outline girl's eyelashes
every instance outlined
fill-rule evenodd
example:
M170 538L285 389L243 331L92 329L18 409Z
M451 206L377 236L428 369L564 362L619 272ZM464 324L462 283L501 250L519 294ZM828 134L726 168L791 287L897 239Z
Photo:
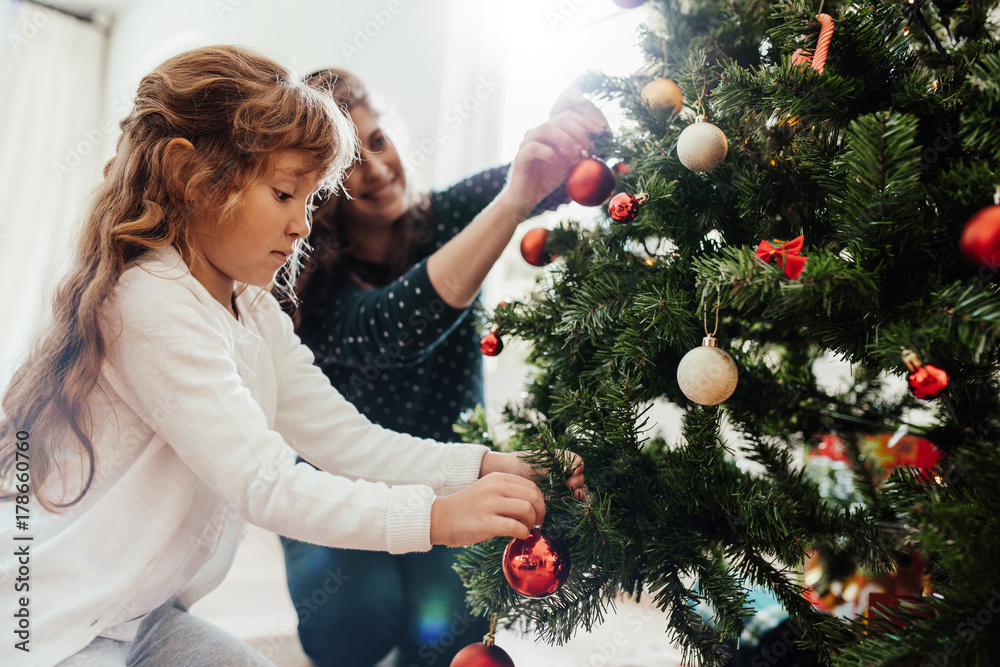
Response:
M282 202L286 201L293 198L293 195L284 192L279 190L275 189L275 193L278 200Z

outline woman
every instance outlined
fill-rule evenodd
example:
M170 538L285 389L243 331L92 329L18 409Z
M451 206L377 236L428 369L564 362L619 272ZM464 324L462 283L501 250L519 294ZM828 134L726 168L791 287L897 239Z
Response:
M552 208L565 200L556 190L580 155L607 126L604 116L573 87L559 99L549 120L527 133L511 166L485 171L439 193L415 194L409 187L400 155L384 132L363 83L347 72L329 69L310 76L307 83L332 95L356 124L362 158L347 172L342 195L322 203L316 211L310 239L314 251L297 286L301 304L295 315L300 338L315 351L317 362L341 393L374 423L421 437L454 441L453 426L461 412L483 402L483 374L477 326L469 312L485 278L520 224L537 206ZM456 652L488 631L486 620L470 616L465 608L463 586L452 568L454 551L435 547L431 552L401 556L329 548L283 539L289 590L299 616L299 633L304 649L317 666L369 667L397 646L404 665L448 665ZM316 595L333 578L339 583L336 594Z

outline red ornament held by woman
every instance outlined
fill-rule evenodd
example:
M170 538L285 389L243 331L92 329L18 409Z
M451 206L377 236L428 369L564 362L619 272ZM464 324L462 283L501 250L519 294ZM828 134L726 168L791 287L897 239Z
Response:
M539 598L548 596L555 592L565 583L570 571L570 561L568 549L558 540L536 528L531 530L528 538L523 540L514 538L507 546L502 557L502 569L505 577L513 589L526 597Z
M612 198L608 206L608 212L610 217L615 221L624 223L633 221L638 213L641 207L649 198L645 192L634 196L628 193L619 193Z
M614 172L602 161L589 157L582 160L572 167L565 183L566 192L573 201L585 206L598 206L604 203L613 193L615 185Z
M903 350L902 358L907 367L911 371L908 377L908 385L912 394L917 398L928 400L938 398L948 386L949 376L944 370L929 364L922 364L916 354L909 350Z

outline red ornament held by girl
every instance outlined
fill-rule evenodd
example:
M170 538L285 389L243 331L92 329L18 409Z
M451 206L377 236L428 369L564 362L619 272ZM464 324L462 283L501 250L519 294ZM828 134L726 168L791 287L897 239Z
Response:
M502 569L505 577L513 589L525 597L540 598L553 594L565 583L570 571L570 561L568 549L557 539L542 532L538 527L531 530L528 538L523 540L515 538L508 544L503 554Z

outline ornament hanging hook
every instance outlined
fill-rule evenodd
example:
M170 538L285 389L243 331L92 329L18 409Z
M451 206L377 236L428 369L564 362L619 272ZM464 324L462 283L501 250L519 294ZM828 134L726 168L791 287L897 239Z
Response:
M717 299L715 303L715 325L711 334L708 330L707 319L707 308L703 310L703 319L706 336L714 338L718 330L721 302L721 286L716 282L717 292Z
M495 630L498 613L494 612L491 615L490 625L488 633L484 636L483 641L484 646L493 646L495 643Z

